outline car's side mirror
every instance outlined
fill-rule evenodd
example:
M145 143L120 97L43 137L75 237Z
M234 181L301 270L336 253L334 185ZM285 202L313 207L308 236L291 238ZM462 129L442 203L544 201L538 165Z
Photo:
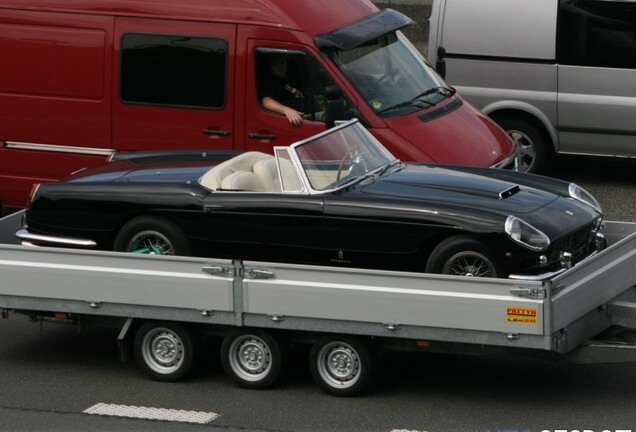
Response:
M345 107L345 101L343 97L342 91L339 86L335 85L325 87L326 106L325 107L325 121L327 129L334 127L337 120L346 120Z
M440 46L437 51L437 58L435 68L437 72L441 77L445 79L446 75L446 65L445 61L446 51L444 47Z

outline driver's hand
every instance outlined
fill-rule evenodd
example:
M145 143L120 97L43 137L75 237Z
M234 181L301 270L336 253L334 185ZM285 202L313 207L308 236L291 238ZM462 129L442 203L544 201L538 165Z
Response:
M292 126L297 127L301 125L303 121L302 113L295 110L291 108L287 108L284 110L284 114Z

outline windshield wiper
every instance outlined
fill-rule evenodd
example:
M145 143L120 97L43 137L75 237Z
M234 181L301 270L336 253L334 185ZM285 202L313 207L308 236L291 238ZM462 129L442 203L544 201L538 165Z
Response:
M452 96L456 91L455 89L451 87L451 88L443 86L436 86L425 91L416 96L414 99L420 98L434 93L438 93L443 95L446 96Z
M398 159L396 159L388 163L380 169L374 173L375 176L380 177L381 176L392 167L402 162Z
M383 113L397 109L409 106L415 106L422 107L417 104L423 103L429 106L433 106L436 104L429 101L419 99L428 94L428 89L427 92L422 93L409 100L398 103L377 111L377 115Z

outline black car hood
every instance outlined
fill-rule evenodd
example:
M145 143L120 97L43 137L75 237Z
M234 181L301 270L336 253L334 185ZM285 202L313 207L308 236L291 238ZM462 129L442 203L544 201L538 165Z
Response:
M432 205L439 204L488 209L492 211L519 214L529 213L545 206L559 198L557 194L537 189L508 181L475 174L452 168L426 165L409 164L399 170L380 177L362 189L362 193L371 195L419 201Z

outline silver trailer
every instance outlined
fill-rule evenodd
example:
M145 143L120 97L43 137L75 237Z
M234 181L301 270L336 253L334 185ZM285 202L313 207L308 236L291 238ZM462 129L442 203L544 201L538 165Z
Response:
M140 366L154 379L172 381L185 377L196 360L201 334L222 335L221 360L226 373L241 387L260 388L271 387L283 371L291 342L311 343L310 368L315 381L327 392L336 395L354 395L366 389L371 382L377 348L470 353L512 352L547 355L587 362L636 361L636 346L614 337L632 330L620 325L623 318L636 316L636 224L608 223L606 233L613 246L550 279L541 281L458 277L441 275L182 257L155 256L20 246L6 243L19 226L20 213L0 220L0 307L4 318L12 312L29 316L34 322L55 321L84 326L113 326L121 329L118 339L121 357L125 360L130 346Z

